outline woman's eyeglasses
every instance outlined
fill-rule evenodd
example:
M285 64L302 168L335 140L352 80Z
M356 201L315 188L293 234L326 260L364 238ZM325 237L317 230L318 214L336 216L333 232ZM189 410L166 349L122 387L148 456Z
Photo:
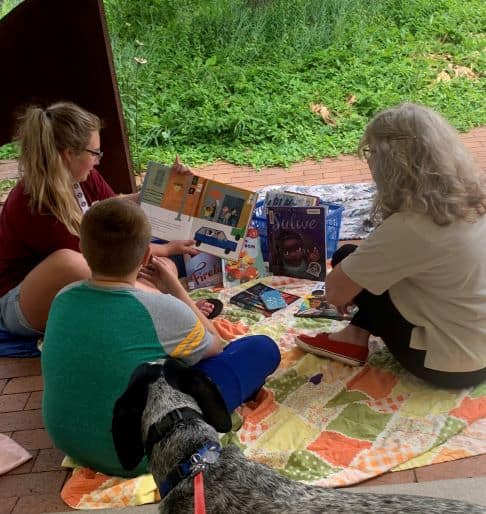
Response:
M369 146L364 146L361 150L361 152L363 156L366 160L369 160L373 152L370 148Z
M85 149L83 150L98 158L100 161L103 156L103 152L101 150L97 150Z
M398 141L414 141L418 138L417 137L413 135L398 135L393 137L389 137L388 140L389 142ZM366 145L361 148L361 153L363 157L367 160L369 160L372 155L377 151L372 149L371 149L369 145Z

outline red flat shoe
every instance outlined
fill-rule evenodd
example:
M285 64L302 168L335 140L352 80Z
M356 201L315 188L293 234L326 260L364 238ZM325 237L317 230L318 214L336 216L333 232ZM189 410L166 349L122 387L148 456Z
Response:
M368 356L368 348L366 347L346 342L336 341L329 339L329 334L325 333L320 333L313 336L302 334L296 337L295 342L304 351L343 362L344 363L353 366L363 365L366 361Z

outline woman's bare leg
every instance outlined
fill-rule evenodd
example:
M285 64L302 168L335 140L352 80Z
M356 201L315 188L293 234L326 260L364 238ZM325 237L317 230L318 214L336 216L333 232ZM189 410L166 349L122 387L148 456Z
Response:
M41 331L45 330L48 314L52 301L59 290L69 283L89 278L91 274L89 267L81 253L68 249L63 249L52 253L38 265L25 277L20 290L20 306L23 314L32 328Z

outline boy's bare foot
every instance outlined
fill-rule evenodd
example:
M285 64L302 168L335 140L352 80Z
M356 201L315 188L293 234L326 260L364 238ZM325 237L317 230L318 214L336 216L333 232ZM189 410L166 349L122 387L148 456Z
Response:
M207 299L201 299L196 302L196 305L203 314L209 319L215 318L217 316L222 312L223 306L222 302L220 300L212 298Z
M201 312L207 317L212 313L214 309L214 305L206 300L207 299L203 299L196 301L196 305Z

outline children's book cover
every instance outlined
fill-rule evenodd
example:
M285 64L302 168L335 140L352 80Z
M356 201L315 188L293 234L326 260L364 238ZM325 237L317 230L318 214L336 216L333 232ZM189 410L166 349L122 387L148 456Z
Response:
M265 198L265 205L274 207L289 206L304 206L308 207L317 206L320 200L317 196L294 192L286 191L267 191Z
M223 260L223 282L225 287L232 287L249 281L255 279L262 278L267 275L267 272L262 253L258 229L254 228L249 228L246 235L241 253L238 260Z
M270 317L273 313L266 309L263 303L258 296L255 295L246 291L243 291L231 297L229 301L233 304L244 309L250 310L262 314L266 317Z
M271 315L282 307L271 310L266 307L262 298L265 293L274 292L272 293L278 292L280 298L284 301L287 306L300 299L300 297L294 294L278 290L260 282L247 289L231 297L229 301L234 304L245 309L251 310L262 314L266 317L270 317Z
M191 290L206 287L223 287L222 258L213 255L201 252L193 256L186 254L183 256L186 270L188 288Z
M140 205L145 212L152 227L152 236L165 240L194 239L198 248L205 252L221 257L237 259L242 248L244 236L251 219L256 197L254 192L190 174L182 174L174 171L166 165L150 162L140 194Z
M326 273L326 207L268 207L267 226L268 231L269 263L269 270L274 274L308 279L318 281L323 281Z
M325 296L319 295L312 295L312 294L305 297L294 315L298 317L317 318L326 318L338 320L351 320L356 310L347 314L341 314L334 305L325 300Z

